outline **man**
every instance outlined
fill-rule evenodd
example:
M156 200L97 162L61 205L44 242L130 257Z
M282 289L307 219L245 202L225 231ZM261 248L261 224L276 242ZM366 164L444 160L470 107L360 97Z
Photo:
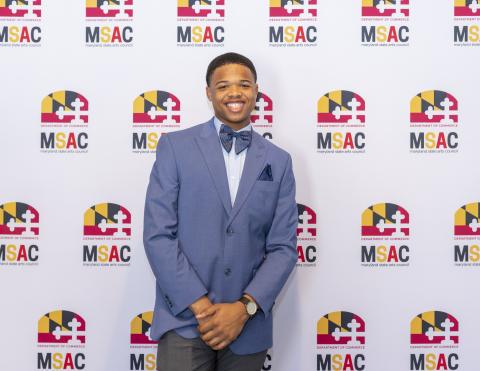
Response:
M250 115L255 106L258 90L255 67L249 59L236 53L227 53L216 58L208 65L206 94L213 106L215 117L207 122L188 129L162 135L157 148L156 160L151 173L145 204L144 241L146 253L156 279L156 298L151 337L159 340L157 363L160 371L224 371L228 370L260 371L267 351L272 344L272 308L275 299L288 277L297 260L296 245L297 209L295 199L295 184L290 155L251 130Z

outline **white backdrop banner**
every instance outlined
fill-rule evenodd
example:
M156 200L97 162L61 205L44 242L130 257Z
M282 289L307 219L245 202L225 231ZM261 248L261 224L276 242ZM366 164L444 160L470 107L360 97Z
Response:
M280 371L333 371L478 370L479 301L477 284L480 280L480 175L475 164L480 134L478 102L480 43L480 1L469 0L0 0L0 89L2 181L0 187L0 279L2 283L0 370L26 371L58 369L100 371L155 370L157 345L149 338L154 298L154 279L144 253L142 241L144 197L158 139L163 133L183 129L206 121L214 114L205 94L205 69L212 58L230 50L250 57L257 67L260 92L252 119L254 129L292 154L297 183L298 225L298 264L276 303L274 317L274 347L270 350L263 370Z

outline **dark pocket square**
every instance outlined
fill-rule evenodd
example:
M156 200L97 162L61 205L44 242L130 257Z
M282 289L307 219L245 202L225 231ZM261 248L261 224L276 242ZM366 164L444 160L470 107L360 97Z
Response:
M267 164L258 178L259 181L273 181L271 166L270 164Z

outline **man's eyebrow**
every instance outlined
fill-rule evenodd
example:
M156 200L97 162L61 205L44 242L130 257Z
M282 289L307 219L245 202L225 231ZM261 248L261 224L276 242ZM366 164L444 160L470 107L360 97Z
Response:
M216 82L215 85L221 84L224 83L232 83L232 81L224 80L223 80ZM251 83L254 81L247 79L242 79L237 82L243 83L246 82Z

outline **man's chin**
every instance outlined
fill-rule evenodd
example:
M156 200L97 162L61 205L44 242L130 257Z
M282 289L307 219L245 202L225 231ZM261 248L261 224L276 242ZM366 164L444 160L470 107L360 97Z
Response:
M239 117L235 117L221 116L217 115L218 118L224 123L230 126L230 125L236 127L240 127L248 125L250 122L250 115L246 116Z
M248 120L236 121L225 121L225 125L226 124L234 128L241 128L248 125L250 122L249 118Z

